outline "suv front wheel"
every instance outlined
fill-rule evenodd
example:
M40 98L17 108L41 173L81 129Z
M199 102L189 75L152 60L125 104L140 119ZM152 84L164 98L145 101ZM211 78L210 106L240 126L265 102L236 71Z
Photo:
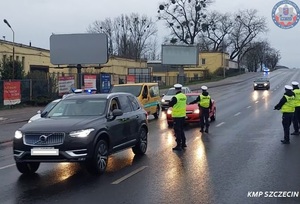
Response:
M16 162L16 166L19 171L20 172L24 174L31 174L35 173L38 169L40 165L40 163L38 162Z
M108 145L106 141L101 139L102 140L99 140L96 146L93 157L90 161L87 162L87 169L92 173L99 174L103 174L105 171L107 166L108 158Z

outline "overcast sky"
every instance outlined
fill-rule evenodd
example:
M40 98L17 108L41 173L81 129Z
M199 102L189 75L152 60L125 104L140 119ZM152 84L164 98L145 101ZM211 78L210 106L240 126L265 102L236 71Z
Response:
M113 18L125 14L137 13L146 15L156 21L157 9L159 4L167 1L155 0L1 0L2 4L0 14L1 18L0 25L0 37L2 40L4 35L6 40L12 41L12 32L6 24L4 24L3 19L7 19L15 32L15 43L28 44L31 40L32 46L49 49L50 45L49 38L52 33L60 34L81 33L86 32L88 26L96 20L103 20L108 17ZM265 37L268 39L272 47L280 51L282 58L279 64L287 66L291 68L300 66L299 48L298 47L300 36L300 22L294 28L288 29L282 29L278 27L273 23L271 13L274 6L279 0L215 0L215 3L208 7L209 10L216 10L224 13L227 12L233 13L239 10L250 9L257 9L260 16L265 16L268 24L269 31ZM158 34L161 41L166 33L162 23L158 23L159 30ZM300 5L299 1L293 0L299 7Z

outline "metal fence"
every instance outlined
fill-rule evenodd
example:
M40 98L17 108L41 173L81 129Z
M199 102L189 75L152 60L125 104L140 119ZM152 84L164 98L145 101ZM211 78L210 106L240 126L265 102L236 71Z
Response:
M25 103L35 105L44 104L61 97L58 92L58 77L63 75L60 73L51 73L44 79L25 79L21 80L21 103ZM147 74L147 75L140 74L135 76L135 83L144 82L157 82L161 88L169 87L179 82L179 76L155 76ZM184 85L200 83L204 81L209 79L209 76L204 76L200 77L184 77ZM117 84L127 83L127 75L110 74L111 76L111 81L112 85ZM3 106L4 94L3 95L4 87L4 81L0 79L0 106ZM79 88L82 86L78 86L78 79L80 76L82 80L84 75L85 74L64 74L64 76L74 76L75 80L75 86ZM101 85L101 79L100 74L96 74L96 87L99 93ZM92 73L87 73L90 75Z

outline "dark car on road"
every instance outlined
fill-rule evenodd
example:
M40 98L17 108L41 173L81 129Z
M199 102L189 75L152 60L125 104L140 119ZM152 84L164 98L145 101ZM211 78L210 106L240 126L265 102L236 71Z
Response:
M269 78L265 77L259 77L261 78L256 78L253 83L253 86L254 90L262 89L267 90L271 89L270 88L270 82Z
M127 93L112 93L110 94L72 95L61 101L47 113L42 115L42 118L31 123L27 123L16 131L13 142L13 151L17 169L22 173L26 174L30 174L37 171L41 162L79 162L84 163L88 170L93 173L100 174L104 173L107 166L109 155L121 150L132 148L133 154L144 155L147 149L148 125L147 114L135 97L131 94Z

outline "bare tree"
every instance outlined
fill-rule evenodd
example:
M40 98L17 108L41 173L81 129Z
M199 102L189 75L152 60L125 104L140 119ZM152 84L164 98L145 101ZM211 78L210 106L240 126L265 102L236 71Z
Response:
M260 66L260 71L264 71L263 70L264 65L269 68L272 69L276 66L280 58L280 56L279 51L275 50L275 49L270 47L270 44L265 40L261 40L263 41L259 41L250 43L248 50L245 54L243 59L243 63L245 63L249 70L252 71L256 72Z
M229 46L228 35L231 31L233 27L231 16L232 15L228 13L224 14L214 11L209 13L208 12L207 18L204 20L208 27L206 30L202 31L200 36L199 37L199 44L205 47L206 50L213 51L225 51L228 46Z
M195 44L198 36L201 30L208 30L208 25L202 21L206 18L206 6L212 1L208 0L170 0L165 3L159 5L158 15L158 19L166 22L166 26L170 29L171 33L171 37L169 42L173 44L177 43L186 44Z
M104 33L108 36L109 46L109 53L110 55L114 54L113 39L114 38L113 31L113 24L111 19L109 18L107 18L103 21L99 21L97 20L92 23L92 25L89 25L87 31L87 32L92 33Z
M102 21L96 21L88 27L87 31L90 32L107 33L109 40L109 46L111 54L129 58L138 59L145 55L149 51L149 47L151 47L152 38L155 38L157 31L156 25L151 19L146 16L141 16L135 12L130 15L122 15L118 17L113 20L109 18Z
M272 48L267 52L266 59L266 64L269 69L275 69L276 66L281 58L280 51L273 48Z
M258 35L267 32L267 30L266 21L264 17L261 17L257 16L257 10L247 10L243 11L239 11L236 15L234 15L233 23L234 22L232 30L229 35L231 53L230 54L230 59L235 59L237 56L238 65L239 67L239 62L240 62L244 54L251 48L249 45Z

